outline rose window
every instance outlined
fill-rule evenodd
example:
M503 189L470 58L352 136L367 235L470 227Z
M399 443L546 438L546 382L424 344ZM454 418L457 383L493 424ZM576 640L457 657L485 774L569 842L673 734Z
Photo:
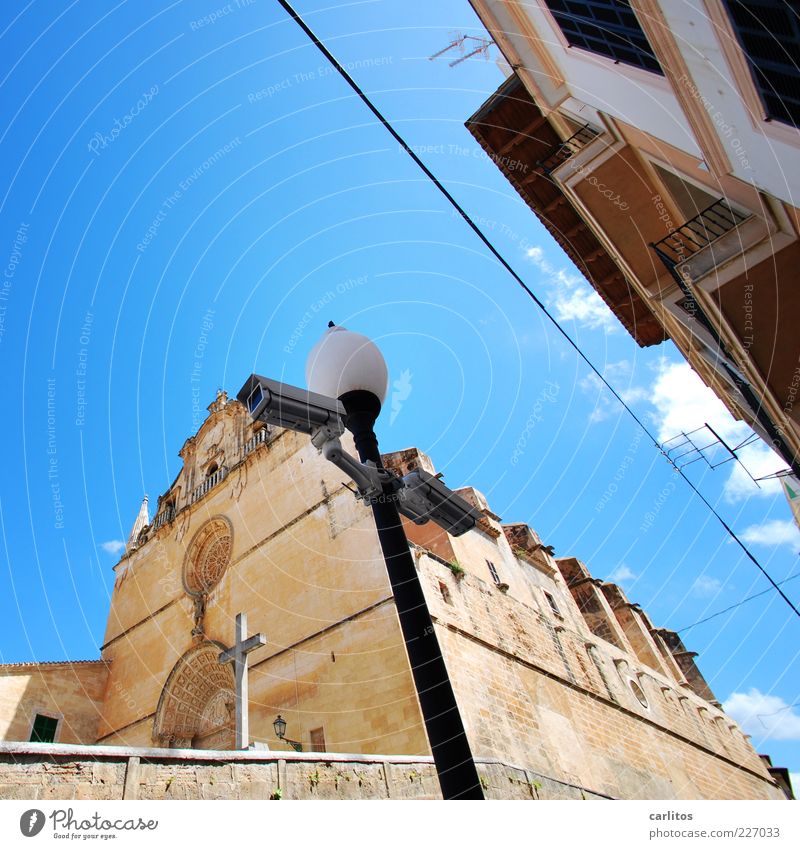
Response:
M184 567L184 585L189 594L198 595L210 592L220 581L230 561L232 548L232 531L229 521L223 517L217 517L206 522L194 536L188 550Z

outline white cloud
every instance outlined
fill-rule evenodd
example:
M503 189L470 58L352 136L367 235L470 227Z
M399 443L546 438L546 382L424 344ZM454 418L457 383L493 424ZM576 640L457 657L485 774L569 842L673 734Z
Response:
M726 499L731 502L736 502L752 495L770 496L780 492L782 488L778 479L760 480L757 486L750 477L757 478L772 474L786 468L786 463L782 459L763 443L759 440L741 449L737 453L744 468L737 463L733 467L725 488Z
M594 408L590 414L589 421L593 423L602 421L610 417L614 410L611 398L605 390L605 386L595 373L591 372L581 379L578 384L582 391L594 400L595 404Z
M605 377L611 381L622 381L630 379L633 369L633 365L630 360L624 359L619 361L605 364L604 370L603 370Z
M796 548L800 547L800 532L793 520L771 520L758 525L749 526L740 536L745 542L767 546L788 545Z
M119 554L120 552L124 550L126 543L120 540L111 540L109 541L103 542L99 545L104 551L110 554L115 555Z
M628 566L624 564L620 564L615 570L610 573L607 579L609 582L619 583L630 580L635 580L638 576L630 570Z
M694 595L701 596L714 596L721 590L722 584L718 579L707 575L699 575L692 585L692 591Z
M616 363L608 363L603 372L604 376L615 389L626 404L630 405L637 402L648 400L651 392L645 387L632 385L632 364L625 359ZM618 401L608 392L605 383L593 372L591 372L579 381L579 386L588 396L595 396L595 406L589 418L592 423L605 420L614 414L623 411ZM623 382L628 385L622 386Z
M652 402L658 414L653 419L657 426L657 437L662 444L683 432L689 432L708 423L730 444L735 446L749 435L749 429L741 423L735 421L714 392L706 386L686 362L671 362L664 359L659 364L652 392Z
M749 426L734 419L720 400L702 381L686 362L678 363L662 360L659 365L651 396L656 412L652 418L657 427L657 439L662 443L673 440L667 447L677 447L680 433L688 433L709 424L731 448L735 448L753 434ZM785 463L759 440L738 450L737 454L747 471L734 460L730 464L731 469L724 488L725 499L734 503L753 495L772 495L781 489L778 480L760 481L760 487L755 484L748 473L757 478L785 468ZM722 461L728 454L721 445L706 452L706 456L714 463ZM714 436L707 431L696 435L701 445L708 444Z
M598 294L582 276L568 272L566 269L557 269L545 258L543 249L537 245L526 250L525 255L548 279L551 289L551 302L555 309L556 316L560 322L572 320L591 329L603 329L607 332L613 332L619 329L619 324L613 313Z
M648 402L654 409L649 416L658 441L675 455L692 450L690 445L681 446L682 434L690 435L698 448L704 448L704 455L711 464L727 463L719 468L719 473L728 475L723 490L726 501L735 503L753 496L772 496L782 490L778 479L761 480L758 485L752 480L773 474L786 466L785 462L758 438L743 448L737 447L753 436L753 431L744 422L736 421L713 391L705 385L687 362L674 362L663 358L655 365L655 378L640 385L636 385L633 365L627 360L606 364L604 375L627 405ZM596 402L589 418L592 423L602 421L617 413L619 406L598 376L591 372L579 382L580 388ZM741 463L731 459L730 454L715 438L711 431L703 428L707 423L736 453ZM687 462L694 457L686 455L682 462ZM800 541L800 535L792 543Z
M734 692L723 704L723 709L739 723L745 733L751 734L754 738L780 740L800 740L800 716L793 705L789 705L780 697L761 693L757 688L752 688L746 693Z

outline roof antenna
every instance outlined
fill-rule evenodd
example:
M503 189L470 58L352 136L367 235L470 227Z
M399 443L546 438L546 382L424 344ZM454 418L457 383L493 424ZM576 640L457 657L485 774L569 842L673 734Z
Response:
M461 56L454 61L449 63L449 67L453 67L465 61L478 54L482 55L484 59L488 59L490 47L494 45L493 40L485 38L461 34L456 32L451 34L451 42L441 50L429 57L429 60L434 60L454 48L458 48ZM465 43L468 41L474 42L476 46L467 53L466 48L473 46Z

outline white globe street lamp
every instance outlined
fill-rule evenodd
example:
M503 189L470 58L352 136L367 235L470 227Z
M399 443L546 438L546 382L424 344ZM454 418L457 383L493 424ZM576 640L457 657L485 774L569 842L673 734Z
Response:
M426 729L444 799L484 799L483 791L455 697L397 507L397 490L385 483L378 495L370 500ZM388 372L384 358L375 344L366 337L331 324L310 353L306 365L307 386L312 393L338 399L346 412L345 425L352 434L361 462L382 469L382 462L374 426L387 392Z
M337 398L354 391L366 391L376 396L381 404L385 399L388 386L388 370L383 356L378 348L368 337L348 330L331 322L321 338L309 353L306 364L306 382L309 390L328 397Z

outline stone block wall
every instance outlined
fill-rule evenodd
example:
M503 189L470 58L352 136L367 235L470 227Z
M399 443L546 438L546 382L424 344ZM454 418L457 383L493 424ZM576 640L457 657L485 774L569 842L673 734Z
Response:
M26 741L30 739L34 718L37 713L58 719L55 741L67 743L95 743L96 736L108 675L108 665L102 661L80 661L57 663L29 663L0 665L0 740Z
M418 567L475 756L521 764L536 772L610 796L625 798L782 798L777 787L738 726L717 707L667 675L640 664L636 655L618 648L586 630L575 630L567 618L535 609L470 573L457 578L440 561L418 551Z
M228 477L188 507L179 497L176 519L151 532L149 538L120 562L103 652L112 669L96 741L108 746L169 746L159 720L159 705L171 672L202 639L230 646L236 613L246 612L250 633L264 632L268 645L250 655L250 738L278 747L272 724L279 712L289 723L287 736L312 749L311 731L322 728L327 750L428 755L429 751L383 559L370 511L341 485L341 472L322 458L305 436L281 430L234 466L239 407L229 404L213 415L183 451L186 467L173 490L202 459L227 444ZM205 602L201 636L196 635L196 604L184 589L184 569L192 554L192 541L214 517L225 517L231 528L231 557L218 583L209 592ZM215 736L212 745L226 748Z
M142 799L153 800L184 799L441 799L437 776L431 757L264 752L234 752L0 743L0 799L37 800L95 799L100 800ZM601 799L602 795L495 760L483 759L476 764L487 798L528 800L543 799Z

